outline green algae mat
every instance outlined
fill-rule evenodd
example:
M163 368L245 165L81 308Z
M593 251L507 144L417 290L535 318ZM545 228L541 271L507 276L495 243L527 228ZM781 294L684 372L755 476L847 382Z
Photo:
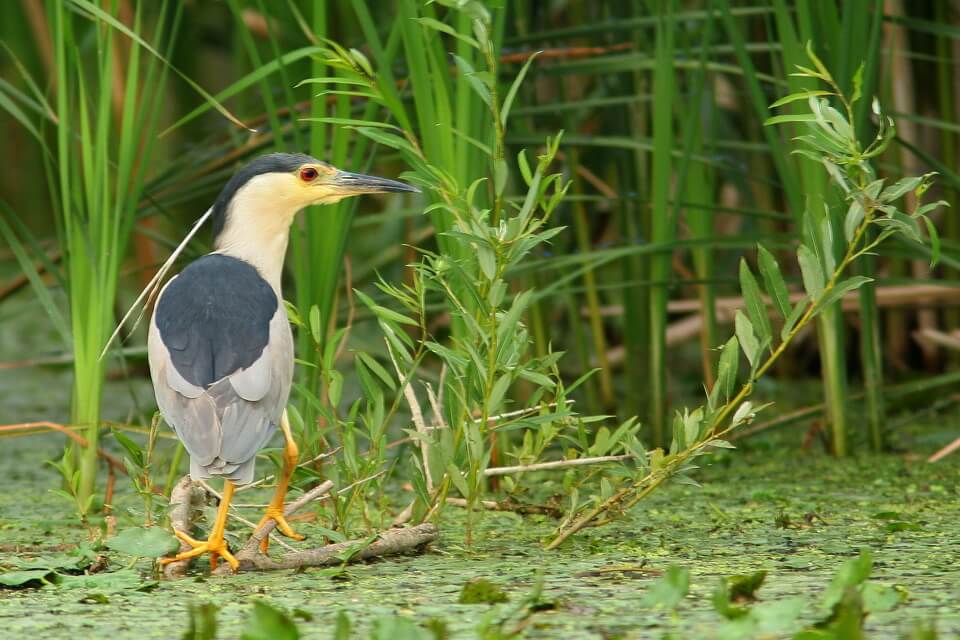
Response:
M5 476L0 508L0 581L25 571L44 573L51 565L64 575L52 585L35 580L0 588L0 637L9 638L474 638L845 638L956 637L960 630L960 541L957 467L960 457L929 466L918 457L886 456L834 461L818 454L776 453L768 446L721 454L698 476L704 487L668 485L617 524L587 530L555 552L540 549L556 522L542 516L488 513L472 548L466 550L456 509L441 526L441 539L422 555L390 558L336 569L210 577L203 571L180 581L157 580L148 561L108 552L106 570L93 576L71 575L70 564L82 565L86 530L70 521L64 502L49 491L58 478L42 461L57 456L61 445L54 435L2 440L0 464ZM122 493L115 502L122 518L125 503L136 510L136 498ZM935 624L938 636L923 630ZM310 535L310 523L299 527Z

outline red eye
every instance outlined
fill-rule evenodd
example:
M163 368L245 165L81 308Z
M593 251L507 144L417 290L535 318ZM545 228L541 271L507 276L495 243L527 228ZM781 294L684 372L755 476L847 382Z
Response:
M300 177L303 181L308 182L315 180L319 176L318 172L315 168L311 167L305 167L300 170Z

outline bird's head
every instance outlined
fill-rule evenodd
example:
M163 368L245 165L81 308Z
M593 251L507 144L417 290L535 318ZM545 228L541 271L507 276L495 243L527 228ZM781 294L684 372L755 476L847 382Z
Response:
M255 159L235 174L226 185L215 202L213 214L214 236L218 238L233 227L257 231L267 234L286 232L298 211L310 205L335 203L345 198L365 194L392 192L418 192L417 188L398 181L340 170L326 163L304 154L272 153Z

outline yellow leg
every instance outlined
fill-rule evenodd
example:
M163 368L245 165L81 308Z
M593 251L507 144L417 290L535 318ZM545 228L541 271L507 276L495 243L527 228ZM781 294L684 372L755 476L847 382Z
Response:
M290 480L295 470L298 461L299 451L292 434L285 410L281 418L280 425L285 441L283 471L280 478L273 498L267 508L265 513L257 527L272 519L276 522L277 530L284 535L295 540L303 540L305 536L295 533L284 516L284 504ZM267 553L269 546L269 537L265 537L260 544L260 552Z
M224 534L229 506L234 492L234 486L231 480L226 480L222 497L214 524L207 541L199 541L178 530L174 530L176 537L193 547L190 551L183 552L171 558L161 558L160 563L165 564L195 557L206 553L210 554L211 569L216 569L218 557L223 557L235 573L239 567L239 562L230 552L224 539Z

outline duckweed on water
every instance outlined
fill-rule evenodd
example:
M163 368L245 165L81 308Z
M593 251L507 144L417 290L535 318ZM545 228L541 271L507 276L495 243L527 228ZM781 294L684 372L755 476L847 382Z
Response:
M7 634L76 638L172 638L209 629L208 605L216 605L217 638L238 638L261 601L291 617L301 638L374 637L402 628L435 637L624 638L714 638L789 637L846 638L847 626L866 612L862 638L887 638L912 633L919 639L934 620L941 639L960 633L958 548L957 460L930 465L893 456L834 461L816 455L773 457L766 451L738 451L701 472L702 489L681 485L668 486L621 522L588 530L555 552L544 552L539 544L556 524L548 517L489 512L481 521L481 534L470 550L461 547L463 518L452 510L441 540L428 554L351 566L348 572L249 573L229 578L209 578L203 572L178 582L156 581L148 560L132 562L128 554L85 547L87 530L62 518L63 503L46 490L56 482L50 470L22 461L37 460L57 449L54 437L5 440L0 466L13 470L0 500L3 569L0 594L0 624ZM510 600L481 606L460 603L465 584L478 578L494 584ZM134 513L140 500L132 493L121 493L115 501L119 514ZM106 555L106 572L78 576L79 568L95 562L98 554ZM541 571L544 585L535 605L529 602ZM689 580L686 595L665 600L655 594L680 595L684 572ZM717 594L720 581L727 587L726 608ZM30 509L24 509L23 496L30 496Z

